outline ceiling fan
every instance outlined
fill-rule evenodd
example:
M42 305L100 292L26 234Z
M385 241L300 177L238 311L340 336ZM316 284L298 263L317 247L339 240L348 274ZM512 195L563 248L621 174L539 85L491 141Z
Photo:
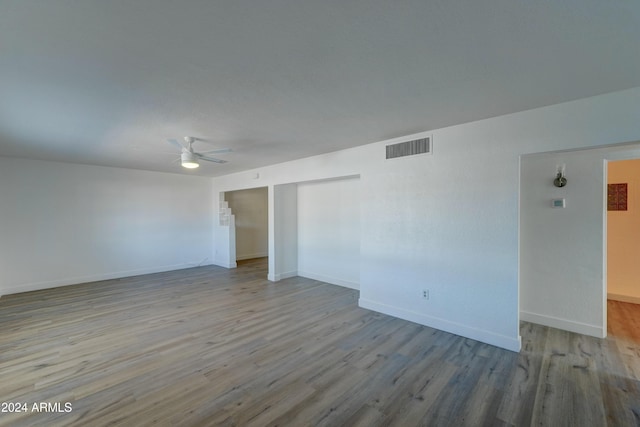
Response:
M198 141L209 142L203 139L189 136L184 136L184 144L174 139L168 139L168 142L181 150L181 155L180 160L183 167L190 169L199 168L199 160L207 161L222 164L228 161L209 156L206 154L218 154L231 152L232 150L228 148L212 150L201 152L195 152L192 146L194 142Z

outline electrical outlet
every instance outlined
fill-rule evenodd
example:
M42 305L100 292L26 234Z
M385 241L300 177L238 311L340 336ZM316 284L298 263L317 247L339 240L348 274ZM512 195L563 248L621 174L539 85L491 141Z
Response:
M422 292L422 297L424 300L428 300L429 298L429 291L428 289L424 289Z

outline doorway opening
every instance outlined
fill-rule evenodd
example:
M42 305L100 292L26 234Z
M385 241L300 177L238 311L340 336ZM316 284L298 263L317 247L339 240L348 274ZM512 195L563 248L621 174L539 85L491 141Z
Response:
M640 190L640 158L623 160L609 161L607 165L607 201L606 212L607 240L606 244L607 260L607 317L608 332L618 336L634 338L640 343L640 265L637 261L640 255Z
M268 221L268 187L261 187L249 189L225 192L224 197L235 218L235 261L241 261L251 260L268 257L268 234L269 230Z

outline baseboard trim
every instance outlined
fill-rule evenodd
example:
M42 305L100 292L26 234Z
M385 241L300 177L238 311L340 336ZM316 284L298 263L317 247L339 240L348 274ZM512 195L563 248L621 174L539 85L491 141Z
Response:
M233 268L237 268L237 264L235 261L233 262L217 260L214 260L212 264L218 266L230 269Z
M360 298L359 303L360 307L375 311L395 317L410 321L447 332L486 343L498 347L515 352L519 352L521 347L521 336L511 337L471 327L453 322L443 319L380 303L366 299Z
M285 279L298 276L298 272L296 271L290 271L284 273L274 274L268 273L268 277L266 278L270 281L275 282Z
M320 281L327 283L352 289L359 290L360 287L359 283L340 279L333 277L306 271L298 271L298 276Z
M72 285L129 277L184 269L195 268L192 262L191 263L179 264L156 267L115 272L95 275L81 276L56 280L16 285L3 288L3 295L15 294ZM210 263L197 266L211 265Z
M236 256L236 261L251 259L268 257L268 253L266 252L262 253L259 253L246 255Z
M607 295L608 299L624 302L636 304L640 304L640 297L636 297L618 294L608 293Z
M543 315L524 311L520 311L520 320L537 324L580 334L602 338L606 337L606 334L602 327L555 317L547 315Z

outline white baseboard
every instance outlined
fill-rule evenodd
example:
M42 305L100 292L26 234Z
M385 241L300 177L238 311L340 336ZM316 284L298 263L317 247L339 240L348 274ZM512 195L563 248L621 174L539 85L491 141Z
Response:
M123 271L93 275L81 276L61 279L57 280L23 284L6 287L3 288L3 295L14 294L71 285L129 277L185 269L194 268L193 262L184 264L179 264L156 267ZM210 263L201 265L211 265Z
M275 282L292 277L294 277L298 276L298 272L296 271L290 271L288 272L276 274L268 273L268 277L266 278L270 281Z
M511 337L483 330L460 324L443 319L426 315L408 310L360 298L359 303L360 307L368 309L399 318L417 323L457 335L472 339L515 352L519 352L521 347L521 336Z
M607 295L608 299L624 302L638 304L640 304L640 297L636 297L632 296L618 294L608 293Z
M306 271L298 271L298 276L320 281L331 284L346 287L351 289L360 290L360 285L356 282L348 281L333 277Z
M606 337L606 334L602 326L592 325L546 315L542 315L524 311L520 311L520 320L568 331L600 338Z
M268 254L269 253L266 252L262 253L248 254L236 256L236 261L251 259L268 257Z
M237 268L237 264L234 260L234 262L231 262L227 260L214 260L212 264L218 266L231 269L232 268Z

